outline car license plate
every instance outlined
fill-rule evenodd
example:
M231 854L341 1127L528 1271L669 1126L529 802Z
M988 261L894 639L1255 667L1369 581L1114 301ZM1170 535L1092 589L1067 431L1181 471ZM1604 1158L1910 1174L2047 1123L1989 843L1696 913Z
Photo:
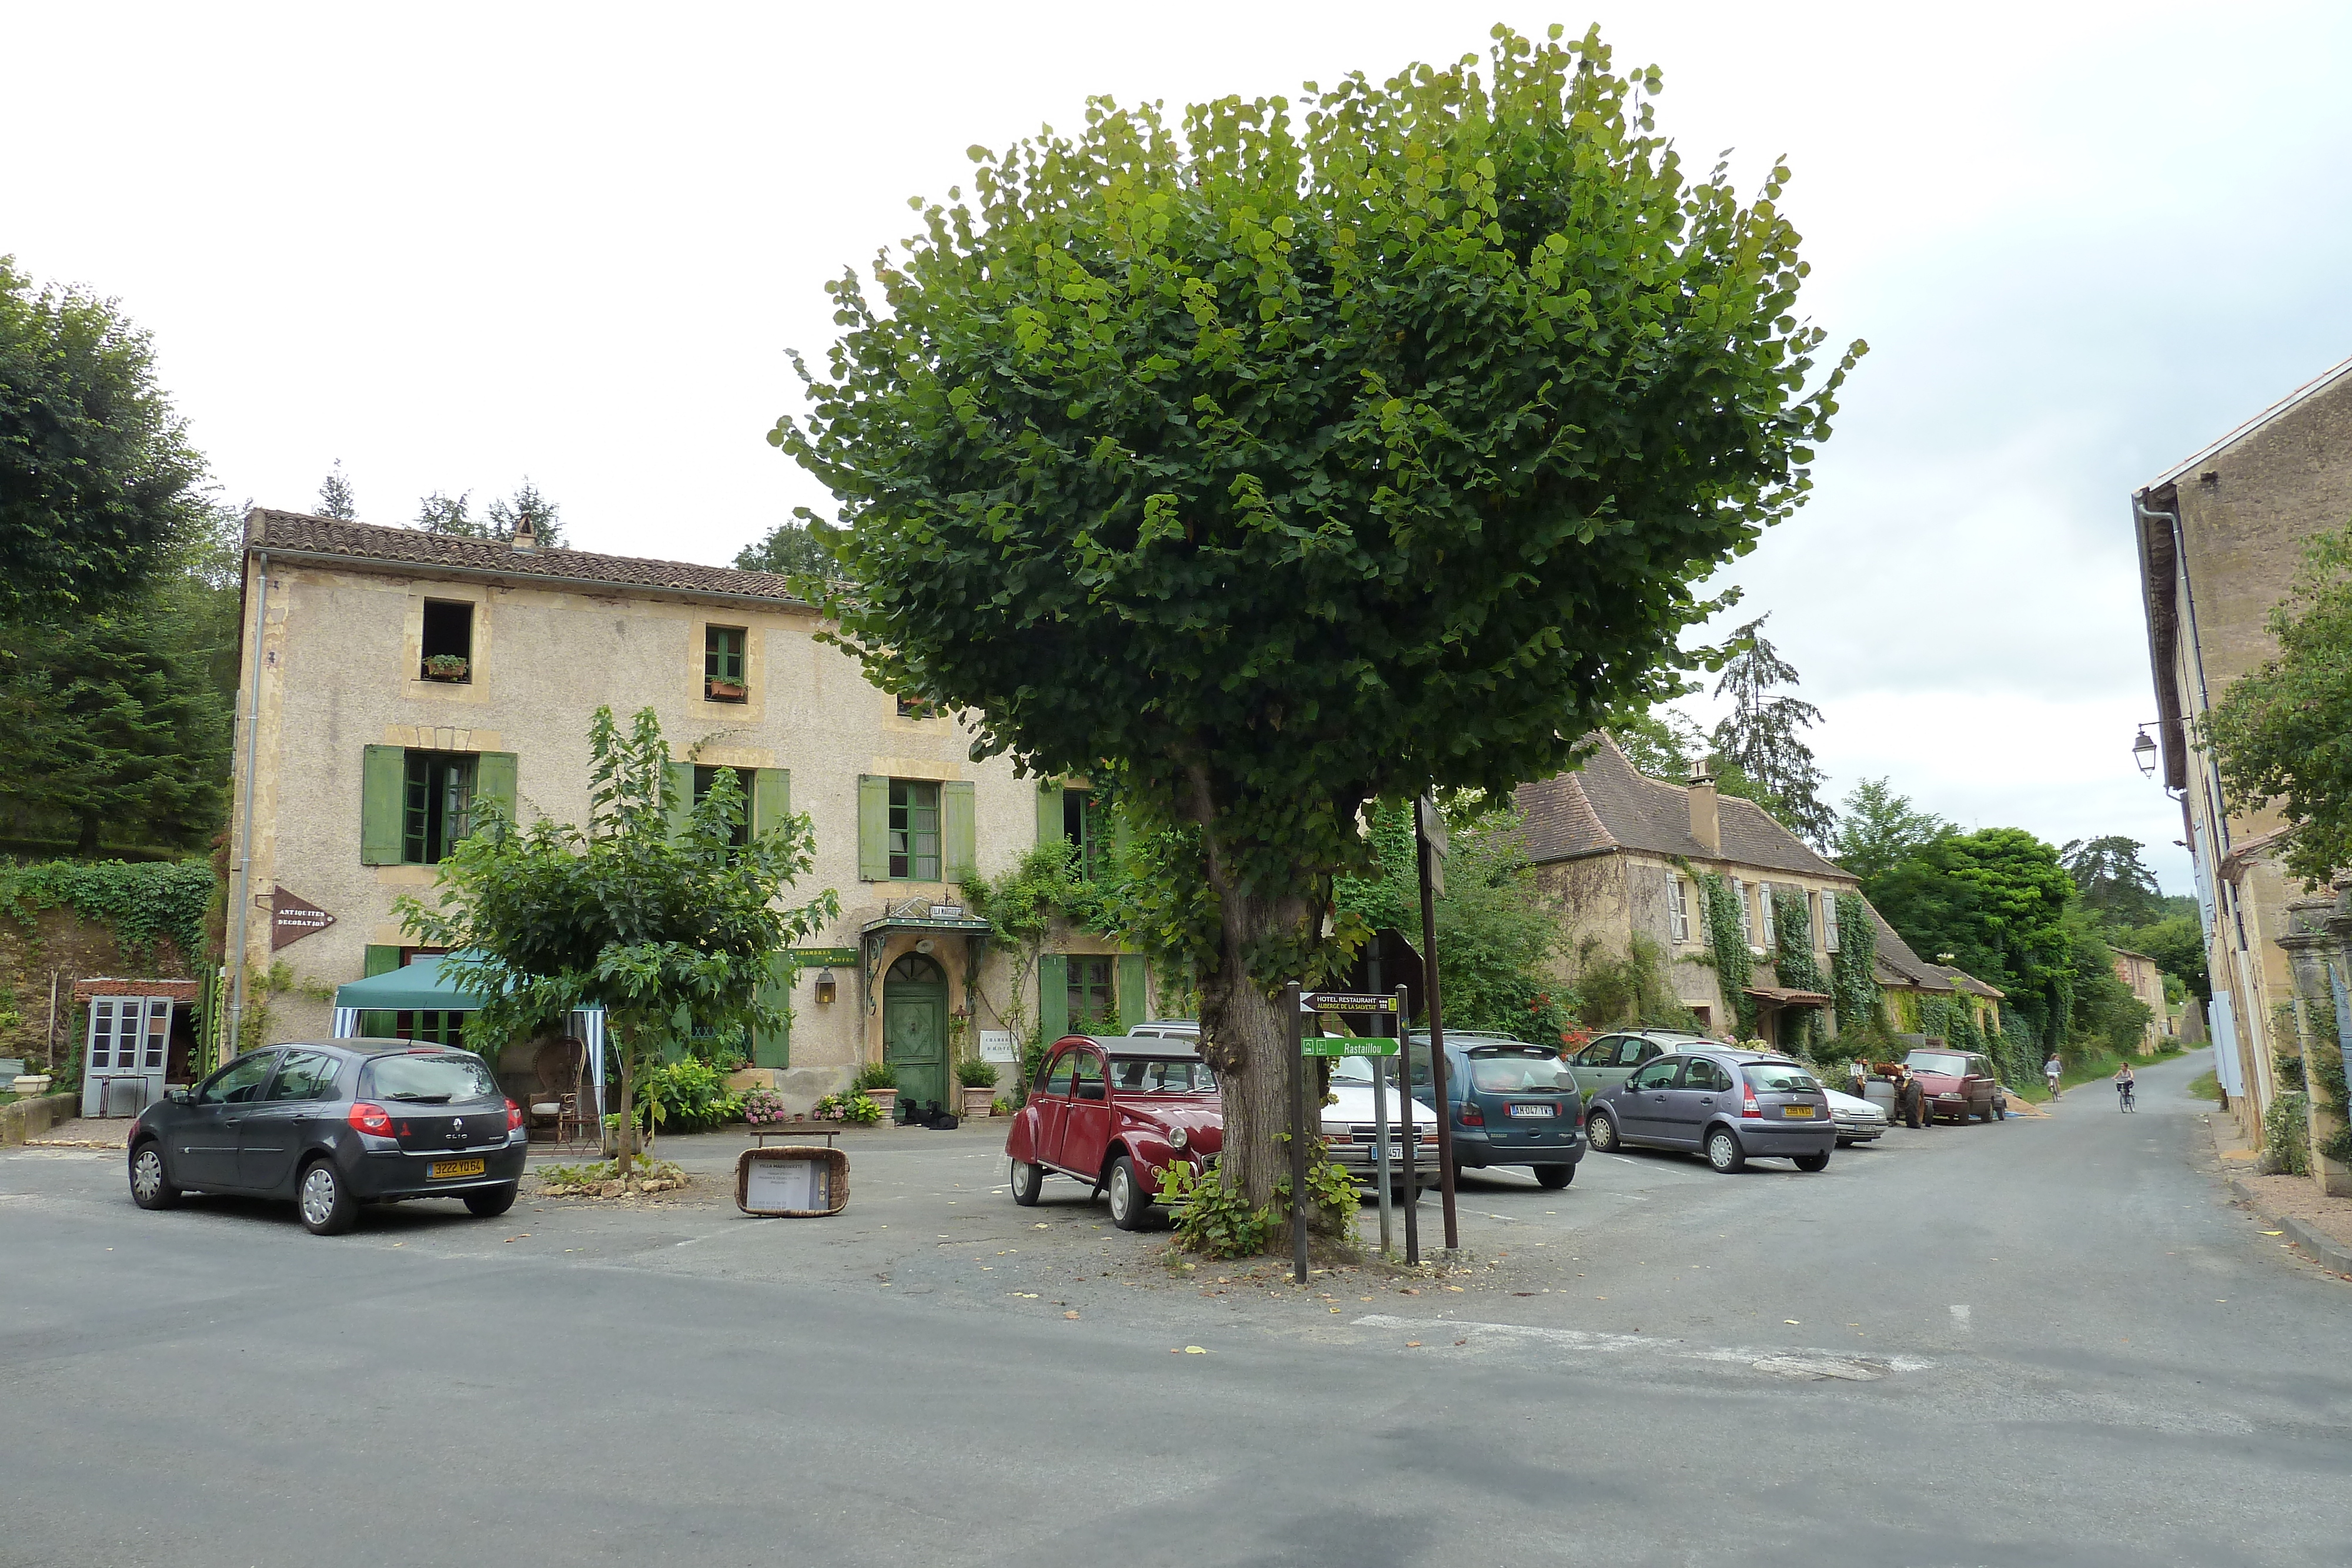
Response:
M1814 1115L1814 1108L1809 1105L1788 1105L1783 1108L1783 1119L1811 1119Z
M481 1159L436 1161L429 1166L428 1179L445 1179L484 1175L487 1163Z
M1508 1115L1514 1118L1552 1118L1558 1115L1558 1107L1549 1103L1513 1103L1508 1108Z

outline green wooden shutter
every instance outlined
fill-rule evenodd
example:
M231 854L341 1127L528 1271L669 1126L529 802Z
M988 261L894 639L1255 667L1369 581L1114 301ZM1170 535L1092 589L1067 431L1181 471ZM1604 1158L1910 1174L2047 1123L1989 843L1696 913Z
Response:
M943 881L961 883L976 877L976 806L975 785L970 781L951 781L941 784L941 815Z
M789 952L774 954L769 961L770 977L761 986L761 1001L783 1011L789 1008L792 988L796 973L795 960ZM778 1030L754 1031L752 1066L784 1070L790 1066L790 1017ZM771 770L761 770L763 776Z
M1129 1031L1149 1019L1148 1002L1148 959L1141 955L1121 955L1118 959L1115 999L1123 1031Z
M1045 954L1038 958L1036 967L1039 988L1040 1042L1047 1046L1068 1031L1067 957L1057 954Z
M694 807L695 768L692 762L672 762L667 765L673 796L668 813L671 837L681 838L688 831Z
M751 805L751 831L756 835L774 830L791 814L789 769L761 768L753 771Z
M399 946L369 945L364 948L363 962L364 976L370 977L394 971L401 967L402 949ZM396 1031L396 1015L391 1012L371 1011L361 1014L361 1038L393 1038Z
M1065 789L1059 782L1041 781L1037 802L1037 844L1045 845L1061 841L1066 835L1065 814Z
M402 863L405 769L405 751L400 747L369 746L364 748L362 767L362 862L372 866Z
M476 765L475 797L476 802L496 801L509 821L514 820L518 808L518 785L519 765L518 754L508 752L487 752L478 754Z
M858 801L858 841L859 878L866 881L887 881L889 876L888 841L889 779L882 776L860 776Z

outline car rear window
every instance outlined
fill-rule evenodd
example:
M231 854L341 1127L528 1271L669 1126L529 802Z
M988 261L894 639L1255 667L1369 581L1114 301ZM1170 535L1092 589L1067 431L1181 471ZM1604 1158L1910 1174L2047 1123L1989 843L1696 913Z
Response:
M1961 1055L1923 1051L1912 1051L1906 1059L1906 1064L1914 1070L1958 1077L1967 1076L1968 1069L1967 1059Z
M1578 1086L1572 1072L1556 1055L1536 1049L1522 1052L1473 1051L1468 1058L1472 1083L1480 1092L1496 1093L1574 1092Z
M1748 1082L1754 1089L1769 1092L1806 1092L1822 1090L1822 1084L1810 1073L1793 1064L1766 1063L1748 1063L1743 1068Z
M441 1103L501 1096L499 1085L483 1060L465 1052L433 1052L373 1058L366 1068L359 1092L359 1098L419 1103Z

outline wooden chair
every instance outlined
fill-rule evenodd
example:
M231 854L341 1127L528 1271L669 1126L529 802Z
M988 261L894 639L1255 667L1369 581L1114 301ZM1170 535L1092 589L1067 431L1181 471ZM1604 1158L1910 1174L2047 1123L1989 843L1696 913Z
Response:
M542 1043L534 1058L535 1086L529 1108L535 1125L553 1127L555 1140L567 1149L586 1137L588 1115L583 1109L586 1049L580 1040L569 1037Z

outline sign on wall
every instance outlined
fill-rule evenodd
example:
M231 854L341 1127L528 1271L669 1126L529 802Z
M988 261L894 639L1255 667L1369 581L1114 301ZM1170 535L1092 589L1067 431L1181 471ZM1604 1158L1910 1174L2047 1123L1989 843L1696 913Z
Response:
M1018 1060L1013 1032L1000 1030L981 1030L979 1034L980 1059L984 1061L996 1062L1013 1062Z
M272 951L334 925L337 917L281 887L274 888L272 898Z
M803 948L791 950L795 966L804 968L837 966L855 967L859 961L859 951L854 947L830 947L826 948Z

